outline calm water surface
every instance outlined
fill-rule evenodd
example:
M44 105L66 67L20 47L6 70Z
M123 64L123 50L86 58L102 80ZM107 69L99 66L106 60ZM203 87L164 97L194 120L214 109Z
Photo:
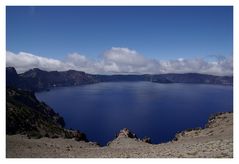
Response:
M64 117L67 128L78 129L86 134L89 140L99 142L102 146L114 138L116 133L122 128L127 127L139 137L149 136L153 143L159 143L171 140L177 131L185 130L186 128L203 127L210 115L216 112L232 111L233 105L233 90L231 86L210 85L192 84L162 84L147 82L111 82L107 83L101 83L76 87L65 87L52 89L50 92L40 92L35 95L41 100L45 102L53 108L57 112Z

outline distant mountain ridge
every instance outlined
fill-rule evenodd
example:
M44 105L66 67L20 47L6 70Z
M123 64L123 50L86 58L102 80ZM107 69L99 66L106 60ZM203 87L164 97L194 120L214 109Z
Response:
M25 90L36 91L47 90L53 87L66 86L77 86L87 84L92 84L102 82L107 82L130 81L147 81L159 83L191 83L208 84L229 85L233 85L233 76L218 76L202 74L195 73L175 74L173 73L152 75L148 74L140 75L100 75L88 74L84 72L72 70L59 72L57 71L45 71L35 68L20 74L17 73L14 67L6 67L6 82L8 87L13 87Z
M32 69L21 74L17 74L15 68L11 67L7 67L6 77L7 85L8 86L18 88L25 90L36 91L44 90L48 89L52 87L67 86L73 86L87 84L96 83L95 79L90 75L83 72L71 70L63 72L53 71L49 72L41 70L37 68Z

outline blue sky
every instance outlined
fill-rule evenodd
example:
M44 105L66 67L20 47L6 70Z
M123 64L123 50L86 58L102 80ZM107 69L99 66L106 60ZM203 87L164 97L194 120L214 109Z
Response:
M26 52L48 58L53 58L59 60L64 60L68 54L77 53L94 60L102 57L100 56L113 47L126 48L135 51L146 58L160 60L175 60L181 58L187 59L200 58L209 59L211 55L232 56L233 34L233 11L232 7L118 7L39 7L13 7L7 7L6 14L6 24L7 50L13 53Z
M24 51L56 58L61 58L69 53L76 52L95 57L107 49L114 47L125 47L136 50L144 55L161 59L188 58L188 57L214 55L232 55L232 7L7 7L7 50L15 52Z

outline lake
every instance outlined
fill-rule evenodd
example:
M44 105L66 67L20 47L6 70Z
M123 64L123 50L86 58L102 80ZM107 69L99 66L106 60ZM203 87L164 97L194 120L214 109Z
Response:
M146 136L150 137L153 143L159 143L166 142L174 138L176 132L184 130L188 128L203 127L206 123L209 116L217 112L233 111L233 90L232 86L193 84L165 84L146 82L108 82L74 87L67 87L55 88L49 91L35 93L38 99L45 102L63 117L66 123L66 128L78 129L86 134L88 139L104 145L109 141L113 140L117 132L121 129L127 127L140 138Z

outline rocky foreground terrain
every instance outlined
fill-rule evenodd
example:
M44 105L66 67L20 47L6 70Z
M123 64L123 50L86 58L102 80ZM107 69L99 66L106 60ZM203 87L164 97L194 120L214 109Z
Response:
M144 140L137 139L135 135L131 133L127 128L120 131L117 138L110 142L109 142L107 146L101 147L95 143L82 141L77 141L74 139L54 138L48 138L44 137L39 139L29 138L25 135L7 135L6 140L6 157L10 158L21 157L19 158L40 157L72 157L95 158L112 158L116 157L123 158L233 158L233 113L220 113L210 118L204 129L193 129L184 131L175 135L175 139L171 142L159 144L154 144L146 143L150 140Z

